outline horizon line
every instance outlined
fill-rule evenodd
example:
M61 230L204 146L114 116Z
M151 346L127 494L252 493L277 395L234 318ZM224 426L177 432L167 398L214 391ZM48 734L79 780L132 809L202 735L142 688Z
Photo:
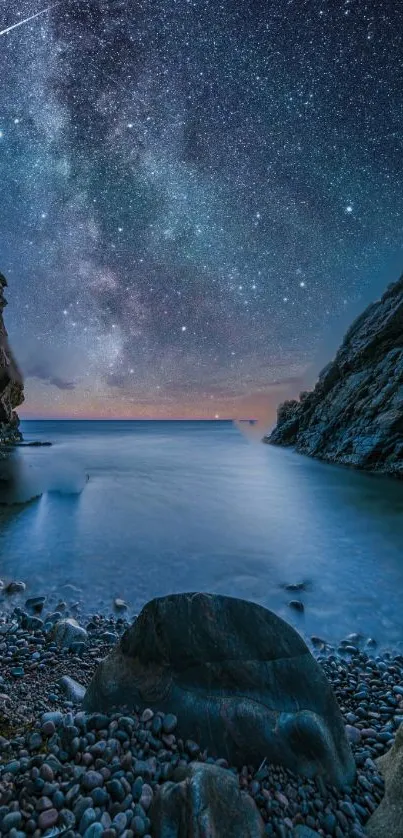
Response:
M109 417L99 416L100 417L85 416L22 416L19 422L258 422L257 418L252 416L250 417L246 416L239 419L235 416L220 416L219 418L206 416L154 416L136 416L125 417L115 416Z
M256 422L259 420L255 417L238 418L236 417L146 417L71 417L34 417L21 417L20 422L41 421L74 421L89 422L93 421L106 422L129 422L133 421L140 422L171 422L187 422L191 421L218 422Z

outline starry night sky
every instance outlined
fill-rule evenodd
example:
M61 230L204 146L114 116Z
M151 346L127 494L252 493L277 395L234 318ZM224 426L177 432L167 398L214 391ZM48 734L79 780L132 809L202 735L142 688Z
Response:
M397 2L302 0L66 0L0 38L0 269L9 280L6 322L12 344L26 376L26 403L21 415L102 417L259 416L271 422L277 403L314 380L353 317L402 272L403 50L403 6ZM44 9L37 0L0 1L0 31Z

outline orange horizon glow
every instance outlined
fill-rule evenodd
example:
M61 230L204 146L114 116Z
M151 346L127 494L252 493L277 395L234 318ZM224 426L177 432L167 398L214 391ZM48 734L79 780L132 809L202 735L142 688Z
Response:
M22 420L39 420L128 421L164 421L209 420L238 422L253 419L255 429L267 429L275 424L278 405L284 401L296 395L297 384L277 382L247 394L226 396L218 394L204 398L198 395L193 399L181 400L162 396L154 402L150 399L137 398L130 394L91 391L79 388L64 390L57 389L44 383L27 379L25 383L25 401L17 411Z
M45 405L36 399L28 399L17 411L21 421L30 420L43 421L50 420L71 421L75 420L90 421L142 421L191 421L231 421L252 420L260 425L271 425L275 422L278 399L269 401L267 394L258 394L250 398L246 397L229 403L215 403L213 407L209 405L162 405L142 405L106 403L100 399L91 404L85 403L72 405L55 403Z

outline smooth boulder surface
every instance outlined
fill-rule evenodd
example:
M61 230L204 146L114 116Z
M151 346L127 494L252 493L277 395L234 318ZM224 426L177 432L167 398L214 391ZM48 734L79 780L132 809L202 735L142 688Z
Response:
M385 793L382 801L366 825L366 831L369 838L402 838L403 834L403 723L397 731L394 744L390 750L376 761L385 780Z
M155 599L148 603L111 653L98 667L85 695L83 708L91 712L119 707L151 707L178 716L180 736L196 741L214 756L226 758L230 764L240 766L246 763L259 765L263 758L309 777L321 774L339 788L349 787L355 776L355 765L346 736L340 711L328 681L299 634L284 621L265 608L243 600L219 595L187 593Z
M370 305L349 329L335 358L321 373L313 392L301 392L299 400L289 400L279 406L277 418L277 425L264 441L272 444L295 447L299 452L325 460L403 477L403 276L395 283L390 285L380 300Z
M183 770L178 769L174 782L166 782L160 786L150 813L152 825L158 838L205 838L209 836L213 838L264 838L264 826L263 821L253 800L247 793L240 791L237 777L229 771L218 766L195 762Z

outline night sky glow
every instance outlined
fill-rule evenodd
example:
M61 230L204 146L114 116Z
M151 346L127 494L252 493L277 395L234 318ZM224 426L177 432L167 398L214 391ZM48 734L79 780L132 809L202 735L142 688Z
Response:
M272 416L276 403L299 390L327 358L328 339L385 287L402 271L403 49L403 8L401 3L352 0L67 0L46 8L46 3L2 0L0 7L0 269L10 281L6 326L27 380L24 416L103 417Z

